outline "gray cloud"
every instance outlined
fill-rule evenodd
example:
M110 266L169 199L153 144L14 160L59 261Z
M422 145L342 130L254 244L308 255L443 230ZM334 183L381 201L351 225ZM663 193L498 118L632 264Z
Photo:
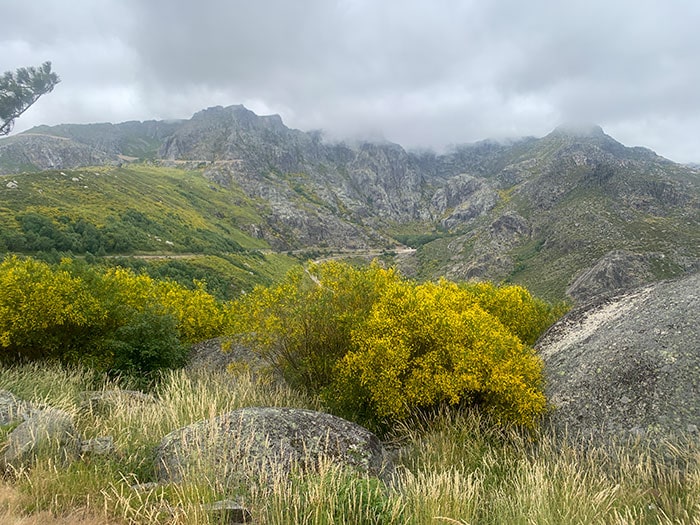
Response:
M410 147L438 147L490 137L542 135L563 121L595 121L623 143L648 146L678 161L699 160L700 103L697 26L700 19L700 4L692 0L572 0L568 2L497 0L482 3L471 0L387 0L380 2L368 0L258 0L210 0L195 2L180 0L72 0L69 4L47 0L6 0L0 4L0 18L14 21L0 39L6 70L51 59L64 82L26 115L17 129L38 123L81 122L183 117L210 105L244 103L259 113L279 112L287 124L302 129L324 128L331 137L378 135Z

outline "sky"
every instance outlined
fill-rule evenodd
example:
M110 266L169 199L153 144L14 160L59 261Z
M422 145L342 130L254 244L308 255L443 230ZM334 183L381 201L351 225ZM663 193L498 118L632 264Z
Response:
M429 148L440 151L451 146L489 138L498 139L545 135L560 124L596 124L625 145L647 147L676 162L700 162L700 1L691 0L304 0L0 0L0 72L51 61L62 82L16 121L15 133L39 124L82 123L185 118L209 106L242 104L259 114L279 114L287 126L307 131L321 129L329 140L356 139L390 140L410 149Z

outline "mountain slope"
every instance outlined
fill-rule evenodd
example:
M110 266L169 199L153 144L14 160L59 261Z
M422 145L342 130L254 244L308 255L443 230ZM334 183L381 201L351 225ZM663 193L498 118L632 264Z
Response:
M697 170L668 161L643 148L627 148L596 127L561 127L542 138L527 138L505 143L489 141L460 146L445 154L411 153L392 143L331 144L323 141L319 133L288 129L278 116L258 116L241 106L207 108L185 121L42 127L0 142L0 173L14 173L26 166L41 167L39 136L54 154L54 166L62 156L55 143L67 141L94 156L65 154L64 165L103 164L150 158L155 164L196 173L205 183L229 196L218 208L226 217L228 206L243 206L250 213L236 228L276 250L392 248L402 241L419 248L413 257L402 256L400 265L407 273L420 277L485 278L518 282L551 299L561 299L566 292L580 302L616 286L626 286L697 270L700 253L700 177ZM17 151L25 151L30 163L17 162ZM139 167L136 171L147 180L153 173ZM146 208L157 205L146 199Z

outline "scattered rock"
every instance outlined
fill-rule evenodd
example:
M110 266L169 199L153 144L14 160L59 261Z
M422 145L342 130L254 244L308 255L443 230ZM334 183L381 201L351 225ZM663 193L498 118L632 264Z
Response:
M149 492L162 485L157 482L147 482L145 483L141 483L133 485L130 488L135 491L140 493L144 493Z
M22 419L24 414L29 410L30 406L28 403L19 399L10 392L4 390L0 390L0 425L8 425Z
M87 440L81 441L81 455L91 454L92 455L109 455L115 453L115 447L113 437L109 436L99 437Z
M294 467L313 468L326 459L388 480L394 469L378 438L366 429L338 417L309 410L285 408L244 408L176 430L165 436L156 450L156 472L160 481L181 481L189 472L203 469L229 484L236 484L268 479L275 475L287 475Z
M139 391L129 390L114 389L112 390L88 391L80 393L80 408L95 414L105 415L111 412L117 406L140 406L146 404L151 404L159 402L154 396Z
M686 278L654 284L624 295L572 311L553 326L536 345L545 363L548 398L555 407L549 419L557 430L596 436L643 436L654 438L694 432L700 423L700 272Z
M69 462L79 456L80 450L80 439L75 429L71 415L64 411L52 408L33 411L26 420L8 434L6 447L0 460L0 468L5 469L18 469L30 465L37 455L50 455L56 458L59 464Z
M251 513L237 502L232 500L222 500L210 504L204 505L203 509L209 516L211 521L225 525L232 524L249 523L253 520Z

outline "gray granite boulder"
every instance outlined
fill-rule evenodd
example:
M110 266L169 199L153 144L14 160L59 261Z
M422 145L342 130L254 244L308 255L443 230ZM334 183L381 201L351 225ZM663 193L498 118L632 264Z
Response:
M79 457L81 449L81 441L74 426L72 416L64 411L52 408L31 411L27 416L26 420L20 424L8 434L6 445L0 457L0 470L17 469L29 466L37 455L52 455L59 464L63 464Z
M685 434L697 434L700 423L700 273L682 279L654 284L629 293L572 311L553 326L536 345L545 363L548 398L554 407L549 419L557 430L590 436L609 437L646 436L653 439Z
M205 472L228 485L264 480L275 475L286 475L295 468L312 469L325 459L388 480L393 472L393 467L379 439L363 427L329 414L300 409L284 408L244 408L176 430L165 436L156 450L156 471L160 481L181 481L191 472Z
M8 391L4 390L0 390L0 426L9 425L19 420L24 420L24 414L26 414L30 407L29 403L21 400Z

